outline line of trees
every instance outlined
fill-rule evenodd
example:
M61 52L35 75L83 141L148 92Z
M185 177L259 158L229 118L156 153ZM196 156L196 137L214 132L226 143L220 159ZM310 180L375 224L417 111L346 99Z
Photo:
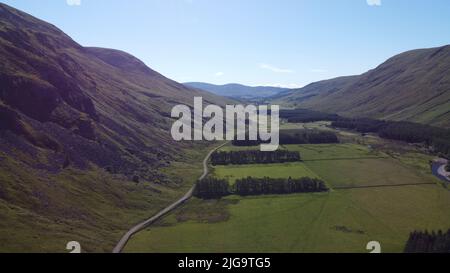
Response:
M435 232L429 233L428 231L422 232L415 231L411 233L405 248L405 253L450 253L450 229L444 234L440 229L437 233Z
M339 143L339 139L335 133L330 131L311 130L299 129L293 129L289 130L281 130L279 137L280 137L279 142L281 145L298 144L320 144ZM250 140L235 140L231 143L235 146L257 146L266 142L259 140L254 141Z
M293 110L284 110L280 111L280 117L286 119L290 122L303 122L326 121L331 121L333 127L355 130L361 133L375 133L383 138L397 140L412 143L423 143L432 147L435 152L439 153L443 156L450 158L450 130L417 123L388 121L378 120L366 118L345 118L338 115L324 113L302 109L295 109Z
M299 152L295 151L279 150L271 152L265 152L254 150L249 150L247 151L218 151L214 152L211 156L211 161L212 165L232 165L255 164L271 164L275 163L296 162L301 161L301 157Z
M339 143L337 135L333 132L327 131L311 130L297 129L292 130L284 130L280 132L280 145L295 144L318 144L335 143Z
M268 178L270 177L260 178L248 177L241 179L237 180L234 186L234 193L241 196L261 195L274 194L308 193L315 192L324 192L329 191L325 183L321 180L313 178L305 177L297 179L294 179L290 177L288 179L278 178Z
M220 198L231 194L228 181L223 179L219 179L211 177L208 177L204 179L197 182L193 195L196 197L204 199L220 199Z
M251 196L275 194L309 193L316 192L326 192L330 190L322 180L306 177L295 179L289 177L288 179L268 178L270 177L260 178L249 177L237 180L233 186L230 186L227 180L214 178L215 177L208 177L198 182L194 192L194 196L203 199L219 199L226 196L234 194L242 196Z
M384 121L369 119L363 118L365 119L349 119L341 118L332 122L332 126L338 128L342 128L351 130L355 130L361 133L378 133L383 127L387 125L388 124Z
M335 114L331 114L314 111L305 109L286 109L284 110L280 110L280 118L289 120L288 121L288 122L293 123L303 123L321 121L332 121L336 120L340 117L339 116Z
M450 130L416 123L406 122L395 122L366 119L346 119L342 118L331 123L333 127L355 130L362 133L376 133L383 138L397 140L412 143L423 143L432 147L435 151L440 153L444 156L450 157Z
M249 140L249 138L246 138L246 140L233 140L232 143L233 146L242 147L258 146L265 143L269 143L269 141L253 140Z

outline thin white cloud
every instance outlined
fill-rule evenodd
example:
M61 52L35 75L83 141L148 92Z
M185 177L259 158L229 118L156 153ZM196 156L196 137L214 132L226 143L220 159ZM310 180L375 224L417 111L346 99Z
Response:
M261 69L264 69L269 70L276 73L294 73L294 71L293 70L280 68L274 66L269 64L261 63L260 66Z
M80 6L81 4L81 0L66 0L67 5L72 6Z
M225 73L221 72L217 72L216 74L215 72L215 77L221 77L225 75Z
M382 1L380 0L366 0L368 5L371 6L380 6L382 5Z

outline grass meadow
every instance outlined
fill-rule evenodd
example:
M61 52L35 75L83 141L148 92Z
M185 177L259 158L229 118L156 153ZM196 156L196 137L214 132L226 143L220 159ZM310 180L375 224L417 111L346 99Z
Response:
M214 168L213 175L228 179L232 182L239 178L248 176L293 177L306 176L323 178L332 189L329 193L276 196L242 197L232 196L222 200L208 201L194 199L162 220L156 225L136 235L128 244L125 251L130 252L367 252L366 246L369 241L380 241L383 252L402 252L410 232L414 230L447 230L450 226L450 192L439 184L437 179L432 176L427 165L431 157L420 153L390 154L373 150L370 146L346 143L329 145L289 145L282 148L300 151L304 161L300 163L234 166L219 166ZM421 184L431 183L427 185L394 186L402 184ZM339 189L339 187L357 187L348 189ZM238 149L229 146L223 149Z

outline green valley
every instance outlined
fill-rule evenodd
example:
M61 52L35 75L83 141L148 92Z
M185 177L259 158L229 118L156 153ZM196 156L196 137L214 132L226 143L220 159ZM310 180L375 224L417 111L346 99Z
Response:
M332 189L327 193L255 196L247 197L230 196L219 200L206 200L194 199L146 230L136 234L125 248L125 252L367 252L366 245L369 241L379 241L384 252L402 252L409 235L413 230L446 230L450 225L450 192L430 173L429 160L433 158L406 144L394 143L371 136L364 137L350 132L340 131L341 144L297 145L286 145L281 148L301 153L303 161L297 163L215 166L212 176L228 179L232 183L237 179L249 176L279 178L308 176L322 178ZM228 145L223 150L251 149L251 147L235 147ZM386 149L389 145L396 145L398 154Z
M130 3L75 0L44 1L0 0L0 253L269 253L372 253L369 246L381 244L381 252L432 253L450 252L450 41L448 37L450 6L446 0L438 0L432 5L423 1L391 1L375 0L341 1L275 1L134 1ZM227 269L263 269L257 261L272 262L269 257L237 259L229 255ZM187 257L177 269L194 269L195 259ZM202 258L197 269L214 270L214 263ZM156 262L170 269L178 265L166 263L157 255Z

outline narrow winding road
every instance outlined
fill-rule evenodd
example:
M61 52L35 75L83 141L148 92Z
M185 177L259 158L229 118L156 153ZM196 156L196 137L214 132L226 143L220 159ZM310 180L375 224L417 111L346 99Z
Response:
M194 190L196 185L194 185L182 198L165 208L155 215L149 219L137 225L132 228L126 233L124 235L118 243L113 250L113 253L121 253L124 248L129 240L133 235L147 227L188 200L192 197ZM208 153L203 162L203 173L198 180L203 180L207 176L209 171L208 168L208 162L210 157L213 153L227 144L225 143L213 149Z

